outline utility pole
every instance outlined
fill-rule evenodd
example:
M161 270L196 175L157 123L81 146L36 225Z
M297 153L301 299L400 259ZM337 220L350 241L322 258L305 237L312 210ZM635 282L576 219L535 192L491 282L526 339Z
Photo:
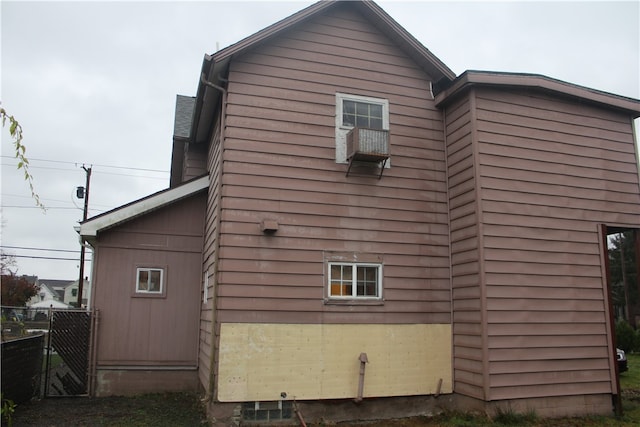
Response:
M81 250L80 255L79 278L79 282L77 299L77 303L78 309L82 307L83 284L84 278L85 248L85 244L81 236L80 238ZM92 171L91 167L87 168L83 164L82 169L84 169L86 173L86 183L85 187L84 196L83 223L87 219L88 213L89 191L91 172Z

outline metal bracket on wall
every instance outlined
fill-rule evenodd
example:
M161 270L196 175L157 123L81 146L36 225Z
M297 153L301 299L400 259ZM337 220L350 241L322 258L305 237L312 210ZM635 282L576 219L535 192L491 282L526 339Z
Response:
M377 179L381 179L383 173L385 168L388 157L383 159L377 162L380 166L380 172ZM353 156L349 159L349 163L348 168L346 173L346 177L348 177L352 166L354 161L355 156Z

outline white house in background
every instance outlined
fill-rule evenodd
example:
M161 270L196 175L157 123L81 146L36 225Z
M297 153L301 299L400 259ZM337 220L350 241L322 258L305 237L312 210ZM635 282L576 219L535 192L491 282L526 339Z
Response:
M52 285L47 284L45 281L36 280L35 284L39 288L38 293L29 300L26 305L29 306L36 303L43 301L61 301L59 294L55 290Z
M27 302L28 307L38 302L45 301L59 301L71 306L74 306L77 301L77 296L79 285L78 280L65 280L43 279L36 279L35 284L39 289L38 293ZM90 300L91 290L91 284L87 277L83 282L83 299L82 297L83 306L87 307Z
M68 283L64 289L64 293L63 302L69 305L75 305L77 302L77 298L79 286L79 279ZM88 307L90 299L91 293L91 284L87 277L83 281L83 293L82 304L84 307Z

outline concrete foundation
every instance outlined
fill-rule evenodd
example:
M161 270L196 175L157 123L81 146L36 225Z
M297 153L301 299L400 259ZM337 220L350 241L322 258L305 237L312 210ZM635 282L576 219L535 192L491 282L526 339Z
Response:
M568 416L602 415L613 416L612 396L608 394L552 397L508 400L496 402L487 402L453 393L439 396L415 396L365 399L359 404L350 399L294 402L307 424L330 424L351 421L368 421L423 416L432 416L448 411L480 413L493 418L500 410L518 413L534 412L539 418L554 418ZM258 421L249 421L242 418L243 403L232 403L212 402L207 408L213 426L244 426L265 424ZM278 421L270 420L268 425L300 425L294 410L290 418Z
M97 368L97 381L95 387L94 394L96 397L111 396L121 396L160 392L180 392L184 391L195 392L199 391L199 382L196 368L190 369L164 370L152 369L103 369Z

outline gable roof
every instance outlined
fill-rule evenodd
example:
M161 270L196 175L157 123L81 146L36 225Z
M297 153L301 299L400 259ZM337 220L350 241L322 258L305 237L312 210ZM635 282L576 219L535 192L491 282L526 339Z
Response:
M452 83L435 96L436 106L441 107L445 105L457 96L473 86L515 87L536 89L579 100L627 112L635 118L640 117L640 101L635 99L609 93L577 85L537 74L481 71L467 70Z
M205 55L202 67L202 72L197 91L194 118L192 125L191 134L194 142L205 142L208 138L214 114L220 95L219 91L209 88L202 82L202 78L221 86L221 77L225 74L230 62L235 56L240 55L266 41L335 7L351 7L358 11L383 33L397 44L401 50L411 58L429 75L437 82L442 81L450 82L456 77L455 73L450 69L373 1L353 1L325 0L316 3L284 19L271 25L248 37L211 55Z
M194 179L176 187L164 190L91 218L81 223L79 232L81 239L91 242L95 241L98 233L126 222L204 191L208 190L209 184L209 176L207 175Z

